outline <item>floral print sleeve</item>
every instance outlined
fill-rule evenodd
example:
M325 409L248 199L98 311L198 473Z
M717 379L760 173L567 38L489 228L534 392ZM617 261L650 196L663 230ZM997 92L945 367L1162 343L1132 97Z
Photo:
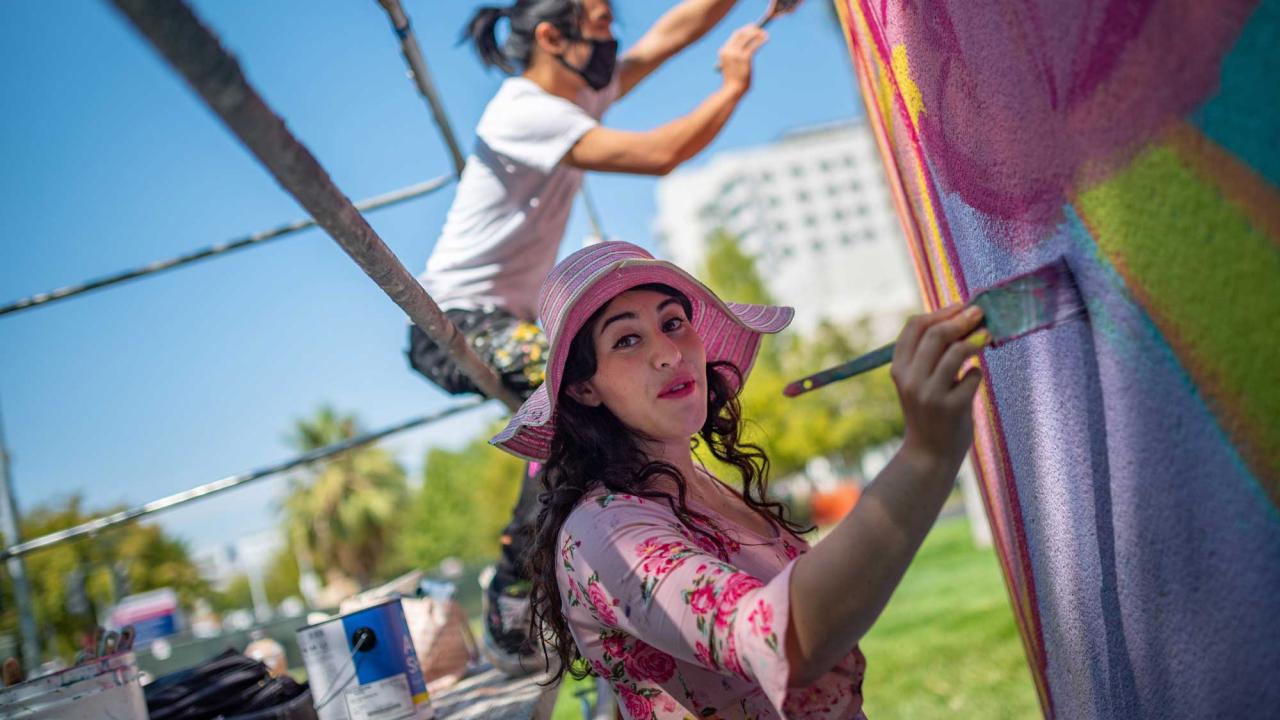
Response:
M674 689L673 695L697 701L697 672L675 677L676 665L692 664L719 687L746 687L755 701L783 718L789 672L784 642L789 614L789 582L796 552L789 543L776 562L776 571L763 578L729 562L734 550L742 550L733 536L717 534L721 545L682 526L664 502L624 495L604 495L589 499L573 511L562 531L559 576L562 600L580 648L596 672L612 682L628 717L663 717L652 706L660 688ZM727 711L700 703L698 715L731 715Z

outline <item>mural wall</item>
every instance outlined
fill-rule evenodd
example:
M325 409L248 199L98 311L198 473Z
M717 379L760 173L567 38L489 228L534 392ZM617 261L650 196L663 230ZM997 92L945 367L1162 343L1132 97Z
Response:
M836 0L870 121L878 139L926 301L935 308L1065 255L1085 298L1090 318L1020 339L984 354L988 383L980 395L976 453L987 506L1012 603L1047 717L1275 717L1280 699L1280 119L1280 0Z

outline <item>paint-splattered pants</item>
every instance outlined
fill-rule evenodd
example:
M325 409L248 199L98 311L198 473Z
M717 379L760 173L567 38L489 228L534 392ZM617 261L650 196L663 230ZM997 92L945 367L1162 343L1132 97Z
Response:
M444 313L464 336L480 358L496 370L505 385L521 397L526 399L543 382L548 342L537 325L519 319L507 311L497 308L487 308L479 310L449 309ZM481 392L457 366L446 352L416 326L410 325L409 348L406 353L414 369L450 394L468 394Z

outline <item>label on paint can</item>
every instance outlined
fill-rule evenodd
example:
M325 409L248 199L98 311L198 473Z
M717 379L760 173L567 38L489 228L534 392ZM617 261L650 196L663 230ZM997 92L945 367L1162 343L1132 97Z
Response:
M310 681L320 720L431 720L434 716L401 603L398 599L359 610L297 631L297 638Z
M349 689L346 693L346 701L351 720L409 720L417 717L412 696L406 676L398 675L383 680Z

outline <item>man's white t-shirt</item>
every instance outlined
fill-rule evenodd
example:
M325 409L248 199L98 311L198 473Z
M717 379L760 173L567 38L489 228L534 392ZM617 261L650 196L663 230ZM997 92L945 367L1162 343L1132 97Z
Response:
M443 309L478 309L489 305L502 308L529 322L536 318L537 292L554 264L575 196L582 183L583 172L560 161L585 133L598 126L605 109L620 93L617 76L603 91L582 90L575 103L548 93L531 81L519 76L507 79L486 108L478 125L475 151L467 159L450 212L420 280L427 291Z

